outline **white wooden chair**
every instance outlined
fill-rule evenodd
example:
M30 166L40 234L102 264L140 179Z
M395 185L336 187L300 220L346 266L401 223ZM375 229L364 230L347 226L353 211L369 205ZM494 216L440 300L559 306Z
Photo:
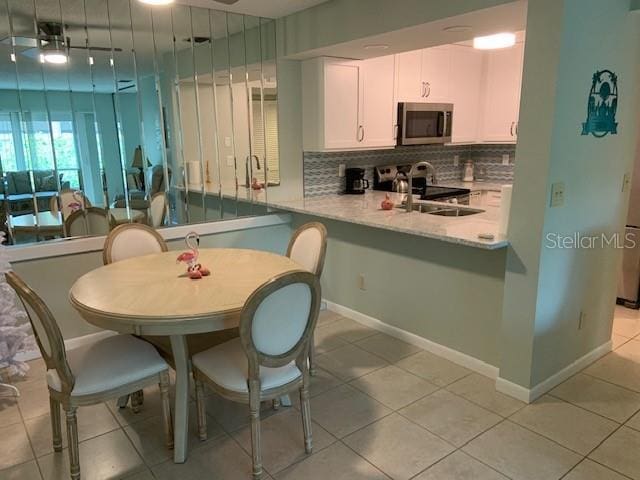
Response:
M167 245L163 238L151 227L141 224L130 223L121 225L112 230L107 237L103 251L103 261L105 265L133 257L169 251Z
M306 451L311 454L312 446L311 417L310 413L308 360L311 337L316 324L320 306L321 292L318 277L310 272L294 271L277 276L262 285L249 297L242 311L240 321L240 337L196 354L192 358L193 373L196 384L196 395L199 437L206 440L206 418L203 389L205 383L224 398L249 405L251 428L253 468L253 479L260 480L262 473L260 419L260 401L272 400L299 389Z
M159 382L167 447L173 448L173 439L169 398L169 375L168 366L151 344L130 335L117 335L106 338L88 346L66 352L61 334L54 317L46 305L28 285L16 273L8 272L5 277L9 285L14 289L21 300L29 317L39 348L47 368L46 376L50 399L53 445L55 453L62 450L60 406L64 409L66 416L71 479L80 480L80 470L78 436L76 413L77 407L97 404L141 389Z
M167 209L167 201L166 197L165 192L158 192L151 197L149 209L151 225L152 227L157 228L163 225L165 220Z
M301 226L293 233L288 246L286 255L307 270L313 273L320 279L323 270L325 259L327 243L327 230L323 224L316 222L311 222ZM315 344L312 336L309 363L310 374L315 376Z
M91 235L107 235L110 230L110 224L106 210L98 207L88 207L85 209L72 212L65 220L65 229L67 237L73 237Z

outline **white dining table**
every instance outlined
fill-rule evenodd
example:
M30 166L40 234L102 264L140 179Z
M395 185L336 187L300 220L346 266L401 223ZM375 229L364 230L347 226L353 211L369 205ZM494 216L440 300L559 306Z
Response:
M238 326L241 309L250 295L261 285L278 274L302 269L299 265L287 257L263 251L241 249L213 248L200 250L199 262L211 270L211 275L198 280L191 280L185 276L185 265L176 263L177 252L168 252L132 258L101 267L80 277L70 289L70 301L83 318L90 323L108 330L137 335L165 335L170 337L176 371L176 393L174 413L174 462L183 463L187 455L189 386L189 354L185 335L217 331Z

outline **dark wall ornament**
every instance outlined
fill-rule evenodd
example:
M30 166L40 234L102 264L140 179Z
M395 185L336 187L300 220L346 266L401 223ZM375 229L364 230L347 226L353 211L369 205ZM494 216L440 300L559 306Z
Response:
M582 125L582 135L587 135L592 134L594 137L601 138L605 136L610 132L612 135L617 134L618 123L616 121L616 115L618 100L617 79L617 75L609 70L595 71L597 72L593 75L592 84L588 99L588 109L587 120Z

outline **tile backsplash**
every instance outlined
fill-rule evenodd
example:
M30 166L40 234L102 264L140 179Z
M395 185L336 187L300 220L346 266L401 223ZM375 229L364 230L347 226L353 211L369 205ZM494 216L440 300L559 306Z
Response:
M474 173L477 179L500 183L512 183L514 165L515 145L495 144L480 144L476 145L458 145L452 146L434 145L399 147L392 149L360 151L328 152L304 152L304 196L314 196L344 192L344 179L338 176L339 165L344 164L348 167L359 167L365 169L365 176L373 186L373 172L375 166L405 164L426 160L434 165L440 182L461 180L465 162L471 160L474 164ZM502 155L509 155L510 165L502 165ZM459 157L459 166L454 166L454 155Z

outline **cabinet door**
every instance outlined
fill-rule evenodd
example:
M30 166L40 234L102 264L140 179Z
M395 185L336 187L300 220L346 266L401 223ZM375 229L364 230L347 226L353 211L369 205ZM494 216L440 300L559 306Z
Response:
M324 69L324 91L325 95L324 122L324 143L326 149L341 148L356 148L360 146L358 139L359 132L360 78L360 62L354 61L326 61Z
M422 101L435 102L450 102L449 84L451 67L450 48L447 46L424 49L423 48L421 58L422 66L422 72L421 76L423 87L423 97Z
M382 147L395 145L394 132L394 100L393 96L395 55L391 55L362 61L362 105L361 110L362 114L363 138L360 143L360 147Z
M422 50L401 53L396 55L396 98L397 102L417 102L424 101L421 72L422 64Z
M484 93L485 101L482 125L483 129L482 141L489 142L516 142L522 72L522 60L523 44L516 44L514 47L487 52L486 79L485 77Z
M482 76L483 53L470 47L462 46L451 46L451 66L450 99L454 105L452 129L452 143L468 143L477 141L479 136L478 125L481 110Z

